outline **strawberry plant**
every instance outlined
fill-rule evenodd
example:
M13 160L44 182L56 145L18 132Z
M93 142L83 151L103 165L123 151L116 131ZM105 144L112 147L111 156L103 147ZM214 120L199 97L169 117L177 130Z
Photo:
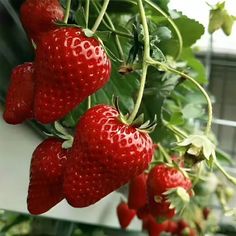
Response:
M33 62L24 64L12 70L11 81L7 94L4 118L8 123L15 124L28 120L45 136L49 136L37 147L32 156L28 197L28 210L33 214L40 214L49 210L65 198L72 207L86 207L96 203L107 195L130 182L127 203L120 203L117 212L122 228L126 228L136 214L143 224L143 228L151 235L157 236L164 232L174 235L202 235L215 230L209 207L212 197L217 197L218 203L227 214L235 215L235 210L228 207L229 191L221 187L226 183L216 176L219 172L225 176L227 181L236 184L236 179L224 170L222 163L231 163L216 146L216 141L211 130L212 118L212 108L211 99L204 88L207 83L204 67L194 54L192 46L204 33L204 26L177 11L170 11L166 0L110 0L98 1L80 0L45 1L27 0L21 5L20 18L33 49L34 56L26 59ZM209 26L211 33L220 27Z

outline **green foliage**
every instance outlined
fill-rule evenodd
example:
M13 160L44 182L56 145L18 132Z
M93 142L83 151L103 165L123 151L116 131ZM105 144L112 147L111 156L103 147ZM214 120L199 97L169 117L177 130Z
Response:
M103 103L112 105L112 96L118 96L122 114L131 113L134 107L140 85L141 67L143 62L144 32L140 19L137 15L138 10L133 1L119 1L111 0L108 10L95 36L103 41L104 47L112 60L112 72L110 81L101 89L91 96L92 106ZM167 153L182 153L172 144L179 140L182 131L186 133L193 132L196 128L194 121L205 123L205 112L206 100L199 92L198 88L180 75L174 74L160 67L153 66L148 68L147 76L142 103L138 115L143 113L145 120L152 120L157 117L157 127L151 135L155 143L161 143ZM151 58L191 76L202 85L208 84L204 67L194 54L192 46L204 34L204 27L198 22L187 17L180 12L170 12L168 8L168 0L153 0L170 18L165 17L153 7L146 3L145 7L150 33ZM22 1L2 1L0 3L0 10L4 11L3 18L8 24L0 24L0 63L1 67L0 74L0 99L4 103L11 70L15 66L24 62L33 60L33 49L23 30L18 17L19 7ZM211 167L215 155L213 145L208 139L203 138L199 141L190 136L191 140L187 139L182 144L189 154L198 157L200 153L208 162ZM208 30L211 33L220 28L229 36L235 18L229 15L224 8L224 4L219 5L211 11L211 18ZM88 108L86 100L60 121L72 134L79 119ZM69 23L85 27L85 20L84 1L74 0L72 6ZM192 197L189 201L189 209L193 212L207 202L211 193L207 192L207 197L201 194ZM47 133L55 135L57 133L52 125L43 125L33 121L29 123L42 134ZM99 1L91 1L89 21L89 29L93 24L100 10ZM229 156L220 150L216 150L216 155L221 163L232 164ZM181 206L182 200L186 203L186 195L180 190L176 192L171 192L172 195L180 195L174 205ZM156 161L164 157L163 151L159 150L156 153ZM200 187L207 189L200 185L205 181L201 179L194 187L197 193ZM120 68L132 68L126 73L120 73ZM178 29L183 41L183 49L177 31ZM198 180L199 176L194 172L192 179ZM83 229L77 230L76 235L80 235ZM120 41L121 51L117 42L117 35ZM57 126L61 132L64 136L63 128ZM23 219L17 217L16 222ZM179 59L177 56L180 50ZM87 235L91 235L90 231ZM71 145L71 143L64 144Z

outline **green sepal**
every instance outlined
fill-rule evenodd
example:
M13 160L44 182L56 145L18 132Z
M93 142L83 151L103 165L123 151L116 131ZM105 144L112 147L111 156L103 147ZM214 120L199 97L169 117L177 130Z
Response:
M66 149L72 147L73 142L74 138L73 137L60 123L56 121L55 123L54 121L54 128L56 132L56 136L64 140L65 140L62 145L63 146L61 147Z
M176 214L180 215L184 213L183 212L188 205L190 201L190 197L188 193L184 188L180 187L176 188L170 189L169 190L164 193L164 194L167 198L167 202L171 203L170 204L170 209L175 209Z
M143 124L144 120L144 114L143 113L141 114L132 122L132 126L137 127L139 127L143 125L148 122L149 123L151 122L149 120Z

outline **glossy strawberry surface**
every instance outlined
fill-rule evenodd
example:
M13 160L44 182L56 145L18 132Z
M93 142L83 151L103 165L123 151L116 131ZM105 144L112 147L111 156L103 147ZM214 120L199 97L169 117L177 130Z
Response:
M62 21L64 17L64 11L61 5L60 4L59 0L26 0L21 6L20 11L20 15L21 21L26 31L31 39L33 39L36 44L39 42L43 34L57 27L55 23L58 21Z
M6 122L10 124L18 124L22 122L27 119L32 118L33 112L32 113L33 108L34 86L34 76L33 78L34 67L33 63L25 63L14 68L11 75L11 79L9 87L7 93L5 111L3 117Z
M58 203L64 198L63 189L63 176L65 164L67 160L69 151L65 149L62 149L63 140L55 138L49 138L42 142L35 150L32 156L30 171L30 180L28 192L28 200L27 198L28 209L31 214L41 214L47 211Z
M90 38L86 37L82 30L78 28L67 27L54 30L44 35L42 42L38 46L36 52L35 68L36 90L34 109L36 119L43 123L50 123L63 117L76 106L82 102L86 98L90 95L95 92L106 84L110 77L111 67L111 63L99 41L94 38Z
M130 181L129 187L128 202L129 208L138 210L139 209L144 208L147 203L147 188L146 184L147 178L147 174L143 173L142 174L136 177Z
M191 181L187 178L185 177L181 171L176 168L172 167L169 167L166 165L164 163L153 168L150 172L148 176L147 185L148 197L150 209L151 213L155 216L157 216L171 218L173 217L175 213L174 209L169 209L169 207L170 203L166 202L166 196L162 193L164 193L168 190L174 188L181 187L188 191L192 186Z
M129 208L127 204L128 203L121 202L117 207L117 214L118 218L121 228L126 229L128 227L135 216L136 215L136 211L132 209Z
M76 134L72 149L71 158L67 165L64 180L64 187L66 199L72 206L79 207L84 207L93 204L102 198L126 183L131 179L140 174L147 168L153 154L153 144L151 139L147 133L141 132L137 129L128 125L122 123L119 119L119 115L116 109L107 105L98 105L87 111L80 120L76 130Z

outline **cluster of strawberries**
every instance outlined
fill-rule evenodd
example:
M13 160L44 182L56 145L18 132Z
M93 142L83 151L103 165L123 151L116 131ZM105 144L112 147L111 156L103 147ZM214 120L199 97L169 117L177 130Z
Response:
M175 208L170 207L171 203L168 200L166 193L168 190L180 187L184 188L191 196L191 191L192 185L190 180L178 169L164 164L156 165L148 174L143 173L130 181L129 188L128 203L122 202L117 206L117 213L120 224L123 229L127 228L135 216L136 216L142 221L144 230L147 230L150 236L158 236L163 232L167 232L177 236L186 235L192 236L196 235L196 231L181 219L177 222L172 220L176 213Z
M86 207L96 202L143 172L148 166L152 158L154 150L152 140L148 134L121 122L119 113L114 107L106 105L98 105L88 110L80 120L76 128L73 146L67 149L63 148L64 139L58 138L49 138L43 141L36 149L33 154L30 171L30 181L28 193L28 209L31 214L40 214L45 212L65 198L73 207ZM4 119L11 124L17 124L22 122L26 119L32 118L42 123L51 123L61 118L90 95L102 87L109 79L111 71L111 63L99 41L93 37L87 38L82 29L70 26L64 27L56 26L55 22L62 19L64 14L59 2L55 0L26 0L21 7L21 21L29 36L36 43L35 59L34 63L26 63L17 67L13 71L6 101L6 109L4 113Z
M33 118L42 123L51 123L62 118L90 95L105 85L105 83L109 80L111 71L111 63L107 55L100 42L96 39L92 37L86 37L82 29L75 27L60 27L56 25L56 21L63 20L64 15L64 11L58 0L27 0L22 4L20 13L22 23L28 34L36 46L34 62L20 65L13 70L10 84L6 101L6 110L4 114L4 119L11 124L17 124L22 122L26 119Z
M32 157L30 171L30 180L27 203L29 212L33 214L40 214L45 212L65 198L72 207L85 207L95 203L131 180L128 203L122 203L117 207L118 215L122 227L126 228L132 219L136 215L142 220L144 229L148 230L149 234L157 236L161 231L167 231L180 236L185 227L175 226L175 231L169 231L175 222L168 220L163 223L157 223L156 218L172 219L175 214L175 209L171 208L165 194L167 190L181 187L188 192L192 186L191 181L177 168L161 164L154 167L148 175L142 174L148 167L152 159L155 148L149 134L133 125L123 122L118 110L111 106L101 104L91 108L79 119L70 147L65 148L66 136L52 137L45 140L35 149ZM18 124L27 119L34 119L45 124L54 122L62 118L89 96L104 86L111 76L111 63L100 42L93 37L87 38L81 28L68 26L59 27L54 22L64 20L64 11L58 0L26 0L21 7L21 21L29 36L36 45L35 58L34 62L26 63L17 67L13 70L7 96L4 118L9 124ZM194 231L190 229L190 235L194 235Z

